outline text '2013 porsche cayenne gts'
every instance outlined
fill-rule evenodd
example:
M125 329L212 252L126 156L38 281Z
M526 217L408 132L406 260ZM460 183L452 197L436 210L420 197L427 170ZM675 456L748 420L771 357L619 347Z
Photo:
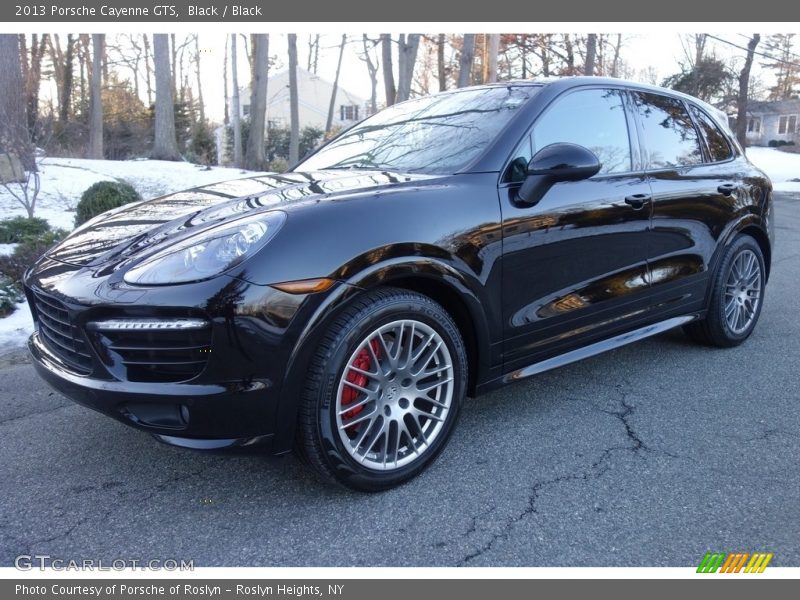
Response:
M37 326L28 344L40 375L68 397L176 445L215 448L261 442L280 454L294 448L325 478L362 490L385 489L415 476L439 454L453 430L464 398L681 325L694 340L717 346L737 346L753 332L763 304L774 234L771 183L749 162L718 111L693 98L658 88L600 78L570 78L552 81L507 83L446 92L392 106L346 131L290 171L211 185L125 206L94 218L52 249L26 274L26 290Z

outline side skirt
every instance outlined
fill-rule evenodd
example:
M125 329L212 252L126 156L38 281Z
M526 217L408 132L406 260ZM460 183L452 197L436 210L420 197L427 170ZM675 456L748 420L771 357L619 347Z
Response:
M661 333L690 322L698 318L698 313L671 318L655 323L569 351L563 354L540 361L513 371L485 384L478 392L482 393L497 388L509 383L522 380L540 373L576 362L610 350L624 346Z

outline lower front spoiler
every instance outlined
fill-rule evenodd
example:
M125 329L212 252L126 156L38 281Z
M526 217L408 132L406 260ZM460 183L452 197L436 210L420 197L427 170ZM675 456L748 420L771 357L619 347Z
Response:
M53 355L35 333L29 338L28 347L38 374L53 388L74 402L102 413L130 426L153 434L162 442L183 447L199 449L215 449L256 444L270 446L275 432L278 395L270 381L229 382L222 384L162 383L137 383L91 378L73 373Z

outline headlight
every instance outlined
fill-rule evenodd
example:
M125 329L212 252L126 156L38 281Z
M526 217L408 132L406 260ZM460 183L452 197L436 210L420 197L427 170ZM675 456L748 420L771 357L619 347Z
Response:
M210 278L220 274L240 263L264 245L276 234L286 217L284 213L275 211L221 225L189 238L176 245L155 254L127 272L123 278L127 283L143 285L154 285L192 282Z

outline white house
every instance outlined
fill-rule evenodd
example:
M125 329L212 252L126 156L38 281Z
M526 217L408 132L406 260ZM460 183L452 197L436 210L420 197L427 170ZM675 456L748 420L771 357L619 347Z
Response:
M333 83L298 66L297 71L299 122L301 128L312 126L324 129L326 125L330 102L333 91ZM267 125L274 127L288 127L290 123L289 71L285 70L269 76L267 86ZM347 127L368 116L369 101L346 90L339 84L334 105L333 126ZM250 88L243 88L240 92L240 113L244 118L250 114Z
M791 142L800 143L800 98L776 101L752 102L748 104L747 141L749 145L765 146L772 142Z

